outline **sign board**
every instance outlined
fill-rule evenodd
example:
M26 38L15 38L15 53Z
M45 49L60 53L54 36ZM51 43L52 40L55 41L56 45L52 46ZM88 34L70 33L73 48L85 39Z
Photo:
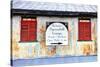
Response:
M46 27L46 45L68 45L68 23L66 22L47 22Z

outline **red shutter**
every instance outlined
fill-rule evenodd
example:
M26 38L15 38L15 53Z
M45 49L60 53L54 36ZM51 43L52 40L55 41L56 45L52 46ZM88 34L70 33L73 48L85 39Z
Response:
M36 36L37 24L36 19L29 18L23 19L22 17L21 26L21 41L32 41L36 40Z
M29 23L29 40L32 41L36 40L36 31L37 33L36 29L37 31L36 27L37 29L37 24L35 18L33 21L32 19Z
M91 22L79 22L79 28L78 26L79 32L79 40L91 40Z

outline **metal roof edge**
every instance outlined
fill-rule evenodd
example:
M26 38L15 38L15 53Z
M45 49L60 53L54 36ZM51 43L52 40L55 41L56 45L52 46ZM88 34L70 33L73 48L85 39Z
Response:
M82 16L85 17L97 17L97 12L78 12L64 11L53 11L39 10L32 10L18 9L11 9L11 14L14 15L29 15L42 16L63 16L76 17Z

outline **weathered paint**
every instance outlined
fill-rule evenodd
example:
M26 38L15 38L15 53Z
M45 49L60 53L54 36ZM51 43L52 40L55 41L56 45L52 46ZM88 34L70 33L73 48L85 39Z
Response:
M95 18L91 18L92 27L91 29L92 41L78 41L78 17L51 17L37 16L37 42L20 42L20 31L21 27L19 26L21 26L20 21L21 23L21 16L13 16L12 19L12 47L13 45L12 50L13 59L24 59L33 58L31 59L38 58L49 57L53 57L60 56L58 57L68 56L74 56L89 55L96 55L97 43L96 29L96 25L97 19ZM51 21L68 22L68 45L64 46L66 45L62 46L61 45L54 47L56 46L46 46L45 39L46 23L47 22L51 22L49 21L53 22Z

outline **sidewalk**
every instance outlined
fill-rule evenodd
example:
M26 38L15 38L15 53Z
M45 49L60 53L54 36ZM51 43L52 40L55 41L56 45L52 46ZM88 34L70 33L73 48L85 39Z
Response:
M50 64L57 64L70 63L74 63L87 62L92 62L97 61L97 56L70 56L66 57L62 57L58 58L60 57L49 58L45 58L31 59L22 59L12 60L13 63L12 63L14 67L17 66L27 66L36 65L40 65L47 64L45 65Z

